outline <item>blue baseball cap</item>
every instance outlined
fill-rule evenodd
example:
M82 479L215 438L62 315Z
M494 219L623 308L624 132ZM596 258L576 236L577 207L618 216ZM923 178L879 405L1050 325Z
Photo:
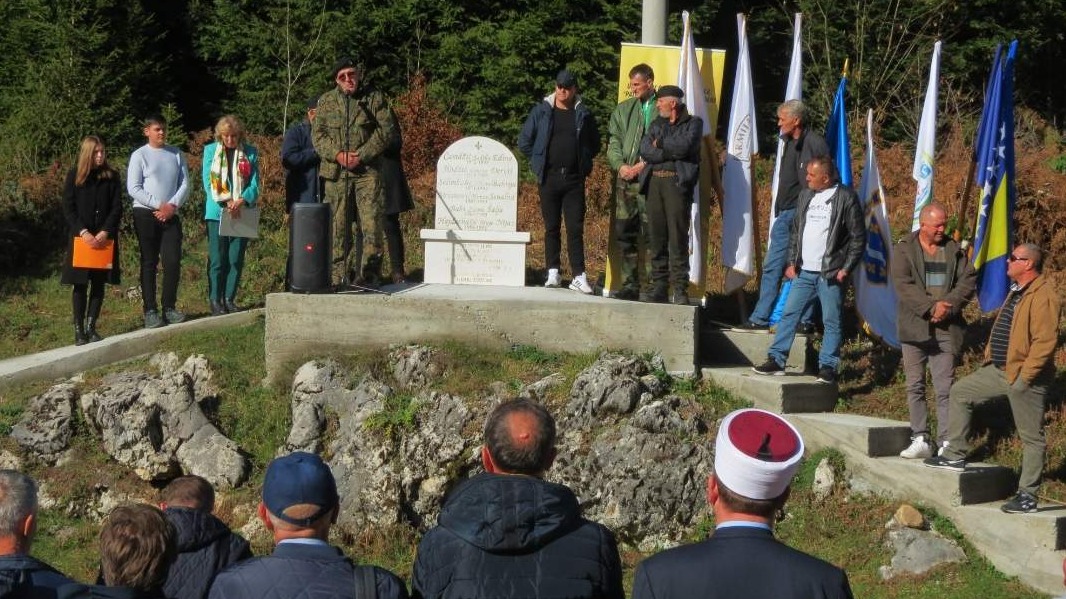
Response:
M297 526L308 527L340 503L334 477L328 465L317 455L305 452L295 452L275 459L268 466L263 485L262 498L264 504L271 514L284 521ZM284 511L294 505L309 504L319 506L319 510L307 518L295 518L285 515Z

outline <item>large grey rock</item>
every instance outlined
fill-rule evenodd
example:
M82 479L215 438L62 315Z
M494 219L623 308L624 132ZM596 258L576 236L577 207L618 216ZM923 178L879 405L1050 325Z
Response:
M192 356L182 363L173 353L154 356L150 363L160 371L158 375L134 372L125 372L105 378L102 386L81 396L80 405L87 422L100 435L105 451L117 461L129 467L144 480L163 480L184 472L202 476L214 485L222 488L238 486L248 477L249 463L237 446L214 426L202 411L197 393L217 394L212 381L213 375L203 356Z
M392 364L392 375L400 388L409 389L423 389L442 375L442 368L436 358L436 350L425 346L413 345L394 347L390 352L389 357Z
M920 575L941 564L963 562L967 557L958 545L934 532L915 529L900 525L893 520L889 525L887 544L896 550L890 564L879 568L882 579L889 580L903 574Z
M443 498L457 483L480 471L480 430L489 411L502 400L518 395L536 400L547 396L548 390L566 382L557 374L521 386L517 394L501 382L477 400L422 389L413 395L397 395L401 381L380 381L371 376L345 373L334 361L306 363L298 369L292 387L293 428L281 453L299 449L318 451L328 456L342 500L340 525L351 529L404 523L424 531L435 524ZM666 389L661 380L641 380L652 372L648 362L634 357L607 354L576 377L565 409L556 410L559 430L558 458L546 478L570 486L580 500L585 516L611 526L622 541L649 551L677 543L707 510L703 492L711 463L708 424L701 419L702 408L692 400L660 394ZM408 377L411 353L393 352L387 373ZM326 426L334 418L336 427Z
M823 500L831 494L835 485L836 479L836 475L828 458L822 458L816 467L814 474L814 479L812 485L812 491L817 499Z
M64 382L52 387L42 394L32 398L19 421L12 429L11 436L29 455L49 464L55 464L68 447L73 432L72 421L73 410L77 394L76 386L70 382Z

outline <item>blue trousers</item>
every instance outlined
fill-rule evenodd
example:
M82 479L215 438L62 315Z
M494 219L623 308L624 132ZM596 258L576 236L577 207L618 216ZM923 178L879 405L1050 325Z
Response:
M758 301L749 319L753 323L766 326L770 324L771 316L777 300L786 264L791 225L795 214L795 209L782 210L775 220L770 235L770 247L763 260ZM813 322L814 303L804 312L801 322L808 323Z
M793 281L785 310L780 321L777 325L774 340L769 349L769 356L784 367L803 313L811 307L816 299L822 304L824 330L821 349L819 353L819 367L827 367L837 370L839 363L839 350L842 338L841 316L844 285L833 279L827 279L817 272L801 270Z

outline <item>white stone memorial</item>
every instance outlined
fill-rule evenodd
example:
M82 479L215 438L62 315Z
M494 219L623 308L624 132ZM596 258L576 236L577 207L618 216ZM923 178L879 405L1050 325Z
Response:
M421 229L421 238L425 243L425 283L518 286L524 286L526 245L530 242L529 232L517 232L518 163L512 152L502 144L487 137L466 137L450 145L438 160L434 229Z

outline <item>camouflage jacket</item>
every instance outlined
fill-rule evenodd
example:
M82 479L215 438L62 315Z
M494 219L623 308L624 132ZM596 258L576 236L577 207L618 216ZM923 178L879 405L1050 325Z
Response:
M344 170L336 161L336 155L345 149L358 153L362 163L372 170L378 167L378 159L399 133L394 116L383 94L370 87L358 89L353 96L345 96L337 87L323 94L319 101L313 131L313 144L322 161L320 175L327 180L336 181Z

